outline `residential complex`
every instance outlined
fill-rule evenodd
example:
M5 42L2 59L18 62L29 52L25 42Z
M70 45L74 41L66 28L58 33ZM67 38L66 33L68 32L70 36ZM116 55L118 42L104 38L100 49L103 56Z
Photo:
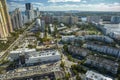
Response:
M91 22L99 23L101 18L100 16L88 16L87 18L87 22L93 23Z
M113 43L115 41L113 39L107 36L97 35L86 35L82 37L86 40L91 40L102 41L108 43Z
M74 16L53 16L53 22L57 21L62 23L71 24L71 25L74 24L78 22L78 17Z
M83 41L87 40L85 41L89 40L93 41L91 40L96 41L110 43L114 43L114 40L111 38L107 36L99 35L85 35L83 36L75 36L77 37L73 36L75 37L70 36L72 37L62 36L62 41L64 41L68 42L66 41L70 42L75 41L73 42L81 40Z
M87 71L86 75L86 79L84 80L114 80L112 78L105 76L96 72L92 71Z
M62 41L66 41L65 42L71 39L75 38L75 36L73 35L69 35L71 36L62 36Z
M0 80L120 80L120 2L116 0L104 1L106 0L0 0ZM7 9L7 5L8 7L10 9Z
M84 44L84 47L92 50L94 50L100 52L101 52L102 55L102 53L107 55L111 55L115 57L120 58L120 50L117 48L115 48L107 46L99 45L91 43Z
M15 30L22 28L23 26L23 22L22 15L18 7L17 9L14 9L16 10L12 13L11 17L12 25L14 30L17 29Z
M8 12L6 0L0 0L0 39L4 39L3 40L9 36L10 32L12 32L13 31L10 19L9 13Z
M118 40L120 39L120 31L119 33L120 29L119 31L120 25L120 24L109 24L99 25L99 23L96 27L100 29L101 31L102 29L102 31L105 35L109 35L110 37L115 39Z
M105 59L106 58L102 58L95 56L88 56L86 62L85 63L92 66L102 70L103 69L108 70L106 71L110 72L114 74L117 74L119 64L118 63L111 60Z
M68 51L74 55L79 56L86 57L87 56L89 51L85 49L82 49L79 47L69 45L68 47Z

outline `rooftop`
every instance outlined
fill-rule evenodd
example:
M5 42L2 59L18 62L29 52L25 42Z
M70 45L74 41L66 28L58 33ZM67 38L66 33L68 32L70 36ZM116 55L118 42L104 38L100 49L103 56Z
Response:
M86 77L91 79L94 80L113 80L113 79L105 76L101 74L91 71L87 71L86 76Z
M60 55L58 51L56 50L44 50L46 51L35 52L27 55L28 58L33 58L44 57L49 56Z
M90 56L87 57L88 59L99 62L106 65L110 65L112 67L118 67L118 63L114 61L103 58L95 56L90 55Z
M26 53L29 52L33 52L37 50L35 49L31 49L25 48L21 48L10 52L10 54L16 54L24 52Z
M104 24L104 28L110 31L111 32L113 32L117 34L120 34L120 24Z

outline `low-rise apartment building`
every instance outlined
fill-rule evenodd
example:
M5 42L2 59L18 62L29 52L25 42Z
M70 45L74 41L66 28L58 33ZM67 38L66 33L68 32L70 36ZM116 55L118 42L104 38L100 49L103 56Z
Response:
M75 55L85 57L88 55L88 50L78 47L70 45L68 46L68 50L71 54L72 52L72 55Z
M85 80L114 80L112 78L108 77L96 72L92 71L88 71L86 72L86 76Z
M100 35L91 35L79 36L75 37L74 35L72 36L62 36L62 40L68 42L66 41L70 42L74 41L73 42L77 40L77 41L82 40L83 41L88 40L93 40L98 41L102 42L100 41L108 43L113 43L115 41L109 37Z
M107 36L97 35L86 35L84 36L85 40L92 40L103 41L109 43L113 43L114 42L113 39L112 39Z
M84 47L89 49L92 50L104 53L104 54L109 55L120 58L120 49L107 46L104 46L91 43L87 43L83 45L85 46Z
M97 68L104 69L105 69L110 72L114 74L117 74L119 64L117 62L103 58L95 56L89 55L91 56L88 56L86 61L85 62L85 63Z

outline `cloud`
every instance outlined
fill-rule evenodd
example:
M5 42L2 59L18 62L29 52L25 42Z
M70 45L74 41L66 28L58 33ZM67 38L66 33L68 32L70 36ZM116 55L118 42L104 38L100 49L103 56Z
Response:
M26 1L24 0L11 0L14 1Z
M115 3L112 4L118 6L120 5L120 3L115 2Z
M72 10L87 11L120 11L120 3L115 2L110 4L111 3L102 3L94 4L90 3L92 4L88 3L89 2L86 0L81 0L81 2L76 4L77 3L72 3L70 4L66 2L61 4L62 3L55 3L57 4L52 3L45 5L45 3L38 2L34 2L32 3L34 8L34 9L39 8L39 10L44 11L61 11ZM21 11L25 11L25 4L17 2L8 2L8 7L10 10L8 11L12 11L16 9L14 8L20 8ZM62 0L64 1L60 0L59 1L63 1L61 2L65 1L69 1L67 2L71 1L75 1L74 2L79 0ZM48 0L51 1L56 1L58 0ZM85 2L87 1L87 3Z
M37 8L41 8L42 7L43 9L44 5L45 4L38 2L33 2L32 5L33 3L33 8L36 9Z
M52 3L59 2L81 2L81 0L48 0L48 2L54 2Z
M38 2L34 2L32 3L35 7L36 5L39 6L43 6L45 4Z
M87 3L87 1L85 0L83 1L81 2L83 3Z
M13 11L17 8L20 8L21 11L24 11L25 9L25 5L20 3L14 2L10 2L9 1L8 6L9 11Z
M51 5L42 7L40 10L53 11L60 11L73 10L86 11L120 11L120 5L115 3L113 4L100 3L98 4L86 4L88 5L84 4L70 4L56 5Z

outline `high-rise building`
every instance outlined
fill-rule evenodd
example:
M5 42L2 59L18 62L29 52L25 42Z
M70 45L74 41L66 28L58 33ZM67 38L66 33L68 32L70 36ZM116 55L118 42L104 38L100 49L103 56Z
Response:
M92 23L99 23L101 19L101 17L99 16L87 16L87 22Z
M7 8L6 0L0 0L0 38L2 39L6 39L6 37L8 37L10 32L12 32L13 31L11 23L9 14Z
M61 23L70 24L70 25L75 24L78 22L78 17L76 16L53 16L53 22L59 21L57 22Z
M25 4L26 10L33 10L33 5L31 3L27 3Z
M37 28L39 28L40 30L41 26L41 20L40 19L36 19L36 24Z
M26 15L23 15L23 22L24 24L27 23L28 19Z
M38 7L35 11L34 9L34 17L37 18L40 14L39 8Z
M25 15L27 16L28 22L31 22L34 18L34 14L33 5L31 3L27 3L25 4L26 8Z
M22 28L23 24L23 22L22 15L19 9L20 8L16 8L14 12L12 13L11 18L12 24L14 29L18 29Z
M111 21L111 23L115 24L119 24L120 22L120 16L112 16Z
M45 30L45 20L41 20L41 31L44 32Z

